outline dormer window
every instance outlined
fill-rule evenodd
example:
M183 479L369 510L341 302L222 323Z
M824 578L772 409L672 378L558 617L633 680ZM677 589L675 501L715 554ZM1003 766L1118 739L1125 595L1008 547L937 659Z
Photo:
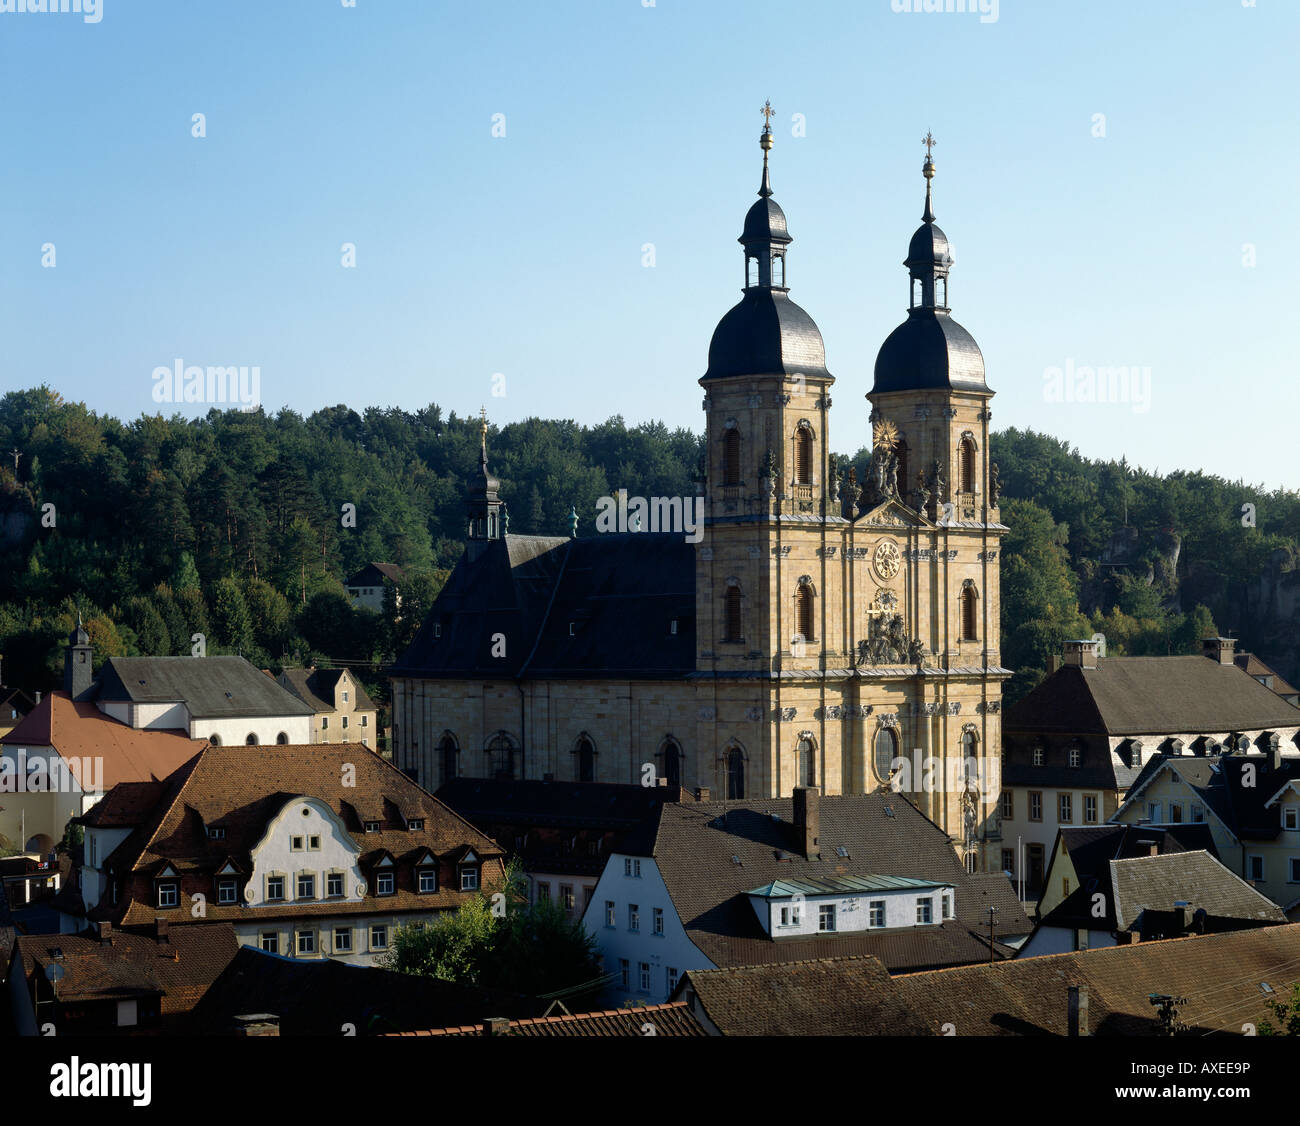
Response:
M226 838L226 829L223 827L209 827L208 832L209 839L216 840L221 840Z
M1044 751L1042 747L1034 747L1032 753L1032 766L1039 767L1043 766L1044 758Z
M386 896L395 894L395 880L393 871L382 871L377 874L376 881L376 894L380 896Z
M436 865L431 864L421 866L417 869L418 877L418 890L422 895L437 892L438 888Z
M414 819L408 819L407 824L408 831L418 832L424 830L425 824L423 817Z
M1292 831L1300 829L1300 807L1293 805L1282 808L1282 825L1283 829Z
M1081 752L1079 748L1071 748L1069 751L1069 768L1079 768L1081 761Z
M459 870L461 891L473 891L478 890L480 885L478 865L476 861L460 864Z
M237 880L226 878L217 880L217 901L219 905L232 905L237 903Z
M160 909L177 907L179 903L179 881L175 879L159 880L157 886L157 905Z
M364 831L367 833L372 833L379 832L381 824L378 820L366 821L364 824Z

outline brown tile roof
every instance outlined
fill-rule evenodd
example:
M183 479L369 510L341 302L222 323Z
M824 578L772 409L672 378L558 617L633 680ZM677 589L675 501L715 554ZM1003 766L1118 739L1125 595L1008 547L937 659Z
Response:
M204 739L191 739L181 730L137 730L102 713L93 702L73 702L68 693L59 690L50 693L8 734L0 740L7 747L53 747L69 764L80 786L100 780L93 777L82 780L83 759L102 760L102 786L108 789L122 782L138 782L164 779L207 745Z
M986 889L971 882L947 834L901 796L878 792L864 795L820 796L820 853L806 860L796 839L791 798L665 805L618 846L616 851L653 856L689 937L716 966L813 959L845 954L873 954L894 971L977 961L988 957ZM939 925L773 940L763 930L745 893L770 881L869 875L900 876L946 883L954 886L956 918ZM1011 934L999 924L998 934Z
M1264 896L1203 850L1114 860L1110 864L1112 886L1119 928L1130 929L1144 910L1169 912L1179 901L1221 919L1286 922L1286 917L1280 907Z
M509 1021L508 1035L534 1037L600 1037L683 1036L700 1037L708 1034L683 1001L628 1009L607 1010ZM456 1026L393 1034L404 1036L484 1036L483 1024L463 1024Z
M1186 997L1189 1003L1179 1007L1179 1017L1196 1033L1240 1034L1244 1023L1258 1023L1267 1017L1266 1000L1288 996L1292 984L1300 979L1300 923L1213 935L1133 944L1083 952L1021 958L992 965L971 966L895 977L891 984L897 999L938 1034L944 1024L953 1023L957 1035L1065 1035L1067 1031L1067 986L1086 985L1089 990L1089 1030L1092 1035L1158 1035L1161 1030L1148 996L1154 993ZM862 1028L862 1032L888 1034L889 1028ZM1260 987L1266 983L1274 991L1268 994Z
M113 931L110 946L95 936L62 934L23 936L19 940L29 978L44 977L47 966L61 965L65 973L58 983L58 999L62 1002L99 1001L162 994L162 1015L188 1013L235 956L239 946L231 924L211 923L171 931L163 942L154 936Z
M181 904L192 890L208 896L207 919L247 919L248 907L215 904L211 883L216 870L230 860L245 874L252 870L251 852L271 819L295 796L321 799L338 815L362 851L362 868L385 850L396 859L396 895L369 896L360 904L317 903L258 908L258 918L440 909L459 906L466 898L448 872L440 875L438 892L421 895L415 888L411 862L427 848L447 867L469 846L483 861L499 863L504 852L491 840L371 750L359 744L265 745L209 746L166 780L151 807L137 793L111 799L108 814L123 823L128 808L143 812L135 829L104 862L108 871L132 876L128 891L117 905L101 904L89 916L129 926L146 925L159 915L181 924L191 922L189 908L158 909L153 905L152 876L167 862L181 875ZM405 827L410 819L423 819L424 829L412 831ZM365 821L380 820L380 831L365 833ZM209 838L208 828L224 828L224 839Z
M1241 652L1234 655L1234 663L1253 677L1264 676L1270 676L1274 678L1272 685L1268 686L1271 690L1280 696L1295 695L1300 694L1296 688L1291 685L1270 666L1253 653Z
M892 990L890 974L877 958L854 956L687 972L673 997L688 997L701 1008L706 1019L722 1036L860 1035L864 1027L880 1028L890 1035L928 1035L929 1028L899 1003Z
M1218 733L1300 726L1300 712L1235 665L1222 665L1203 656L1101 657L1095 670L1066 664L1006 711L1002 726L1007 732L1038 731L1076 734L1143 735L1194 732Z
M813 963L688 972L674 997L697 995L706 1017L726 1035L765 1034L803 1035L824 1034L875 1035L921 1034L971 1036L1000 1035L1068 1035L1068 986L1087 986L1089 1035L1160 1035L1163 1031L1148 997L1158 993L1188 998L1177 1013L1194 1034L1241 1034L1243 1024L1258 1024L1269 1016L1268 999L1285 999L1300 976L1300 923L1210 936L1175 939L890 976L873 959L835 958Z

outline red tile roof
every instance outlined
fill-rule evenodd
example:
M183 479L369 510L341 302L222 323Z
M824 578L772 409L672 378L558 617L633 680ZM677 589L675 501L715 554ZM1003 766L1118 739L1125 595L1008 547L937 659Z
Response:
M52 747L68 762L74 776L82 787L99 782L106 791L121 782L144 782L166 778L207 744L205 740L189 738L182 730L137 730L106 715L92 702L73 702L68 693L60 690L50 693L10 732L0 740L5 747ZM81 778L83 761L98 758L102 763L102 777Z
M535 1037L556 1037L705 1036L706 1032L684 1002L678 1002L627 1009L608 1010L510 1021L506 1035ZM396 1036L474 1036L485 1035L482 1024L458 1026L388 1034Z

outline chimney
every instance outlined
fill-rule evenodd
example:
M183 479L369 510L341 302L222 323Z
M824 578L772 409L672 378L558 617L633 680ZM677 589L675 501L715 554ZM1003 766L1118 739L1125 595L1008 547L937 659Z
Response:
M1235 639L1222 637L1211 637L1203 639L1203 655L1221 665L1233 665L1235 656Z
M1088 986L1068 986L1068 1036L1073 1037L1085 1037L1089 1035L1088 1017L1089 1009L1089 993Z
M1049 676L1055 673L1062 667L1062 659L1060 655L1054 655L1048 656L1047 672Z
M1148 848L1148 856L1159 856L1159 844L1156 842L1150 842Z
M39 705L41 698L41 693L39 690L34 692L34 703Z
M812 859L819 851L820 816L819 803L820 792L816 786L798 786L793 789L793 813L796 841L806 859Z
M507 1035L510 1030L510 1019L502 1017L485 1018L482 1027L482 1034L485 1036L498 1036Z
M278 1016L274 1014L261 1013L237 1015L233 1017L234 1035L242 1037L279 1037L280 1033Z
M156 917L155 921L156 933L156 940L160 943L169 943L169 933L168 920L162 917Z
M99 922L99 935L102 946L111 946L113 942L112 924L106 921Z
M707 802L711 800L711 790L707 787L695 787L695 798L697 802Z
M1089 669L1096 669L1098 665L1098 643L1091 639L1067 640L1064 644L1064 664Z

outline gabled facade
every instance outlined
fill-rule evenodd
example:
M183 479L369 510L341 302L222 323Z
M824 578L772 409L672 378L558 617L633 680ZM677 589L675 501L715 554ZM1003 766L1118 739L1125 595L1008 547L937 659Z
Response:
M1198 757L1160 755L1149 763L1112 820L1125 825L1169 826L1189 821L1206 825L1222 863L1279 906L1293 919L1300 917L1300 758L1275 750L1269 754L1239 754Z
M364 687L348 669L285 668L276 680L282 687L314 710L311 720L311 743L335 743L358 742L375 750L379 746L378 709Z
M344 585L354 607L377 613L383 613L384 594L386 585L398 586L402 581L403 569L395 564L371 562L347 578ZM401 597L399 592L395 596L396 605L400 611Z
M117 787L85 819L85 858L75 891L66 887L57 899L65 932L104 922L127 928L147 927L160 917L174 927L228 920L242 943L285 956L372 964L387 951L397 926L421 925L503 880L502 850L380 758L358 744L318 746L310 755L295 746L210 747L159 785Z

